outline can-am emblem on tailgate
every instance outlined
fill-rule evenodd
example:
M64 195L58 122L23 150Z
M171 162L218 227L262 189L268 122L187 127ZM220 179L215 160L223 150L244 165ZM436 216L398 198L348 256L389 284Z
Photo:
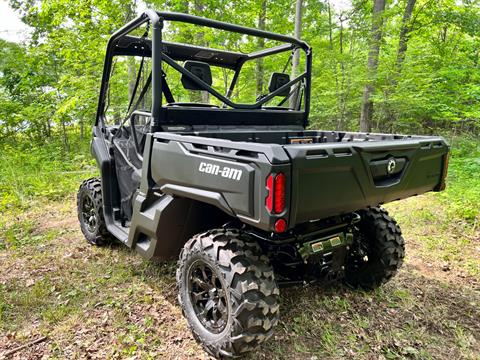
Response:
M392 174L394 171L396 167L396 163L395 159L390 159L387 164L387 172L388 174Z
M222 177L239 181L242 175L242 170L228 167L224 166L223 168L218 165L209 163L201 162L198 169L200 172Z

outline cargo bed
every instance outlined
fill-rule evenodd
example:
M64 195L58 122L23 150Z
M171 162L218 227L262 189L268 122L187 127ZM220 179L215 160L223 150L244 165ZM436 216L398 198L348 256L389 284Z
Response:
M302 223L350 212L431 191L443 190L449 147L443 138L431 136L415 136L319 131L263 130L259 131L211 130L179 133L156 133L154 137L172 140L181 144L191 154L195 154L187 168L196 169L197 156L227 161L227 165L238 164L238 168L248 168L250 175L234 186L231 182L205 181L201 178L184 173L185 177L177 171L169 177L166 169L173 162L182 160L185 165L187 158L176 150L174 155L164 143L161 147L160 162L152 165L154 174L162 172L162 178L153 178L158 184L167 184L166 188L188 182L196 188L217 193L223 204L244 220L266 229L271 228L271 218L265 212L264 198L269 194L264 191L264 180L270 174L280 170L287 173L288 201L286 214L290 228ZM268 166L260 165L264 157Z

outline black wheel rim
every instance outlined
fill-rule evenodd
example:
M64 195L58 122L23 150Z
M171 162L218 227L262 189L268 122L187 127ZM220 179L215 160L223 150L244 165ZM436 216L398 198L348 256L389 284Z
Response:
M224 285L212 267L203 261L198 260L192 265L188 273L188 291L190 295L190 300L195 313L198 319L204 327L209 332L217 334L222 332L227 324L229 313L227 303L227 297Z
M85 227L90 233L94 233L97 225L97 214L93 200L88 194L83 195L82 206L82 217Z

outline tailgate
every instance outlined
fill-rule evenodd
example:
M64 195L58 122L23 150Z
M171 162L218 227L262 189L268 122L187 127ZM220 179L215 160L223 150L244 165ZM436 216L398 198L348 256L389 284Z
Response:
M441 137L419 139L330 143L320 144L290 145L283 146L292 160L292 197L290 221L291 225L345 213L431 191L443 190L449 146Z

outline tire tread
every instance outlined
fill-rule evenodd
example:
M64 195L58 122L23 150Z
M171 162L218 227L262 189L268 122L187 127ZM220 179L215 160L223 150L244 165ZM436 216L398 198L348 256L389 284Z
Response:
M269 264L268 258L263 255L261 249L257 243L237 230L227 229L216 229L195 236L186 243L180 255L179 265L177 269L177 283L179 287L183 286L182 276L186 271L185 265L189 257L194 253L203 252L217 264L222 271L227 285L232 313L232 321L229 334L221 342L207 342L196 328L189 323L193 335L204 347L207 352L216 357L235 357L248 351L252 351L262 343L272 336L274 326L278 323L279 315L279 290L275 280L273 271ZM186 314L186 302L179 294L179 301L182 309Z
M380 286L390 280L398 271L402 265L405 254L405 245L400 228L394 219L390 217L387 211L380 207L373 207L362 211L361 216L362 216L361 227L371 235L369 241L374 248L377 254L376 258L372 259L372 264L364 269L357 269L352 272L347 271L345 280L348 285L355 288L361 288L367 290L372 290Z
M83 181L79 188L77 195L77 212L81 230L89 244L100 246L108 244L112 241L112 236L108 231L106 225L103 212L103 201L101 180L96 177ZM98 218L98 225L95 233L91 233L83 226L81 212L81 198L84 192L89 193L95 205Z

